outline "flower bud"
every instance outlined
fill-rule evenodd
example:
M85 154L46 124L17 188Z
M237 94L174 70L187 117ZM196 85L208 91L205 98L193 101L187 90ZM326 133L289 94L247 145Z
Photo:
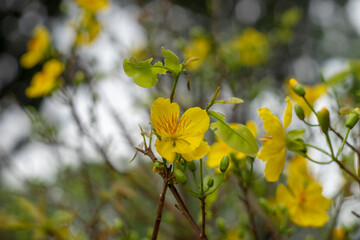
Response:
M220 163L220 171L223 173L228 169L229 165L229 156L227 155L225 155L222 159Z
M297 116L300 120L303 120L305 117L304 111L303 109L300 105L296 104L295 103L294 109Z
M154 168L157 170L163 170L165 168L164 164L157 161L156 161L154 165Z
M348 128L352 129L356 124L358 122L359 118L358 114L354 112L351 112L348 116L346 120L345 126Z
M330 126L330 121L329 112L326 108L322 108L317 114L319 124L323 133L327 133Z
M174 171L174 175L177 181L181 183L181 184L185 184L187 182L187 178L183 172L179 169L175 169Z
M207 185L210 189L214 184L214 179L211 177L210 177L207 182Z
M196 163L195 165L194 161L190 161L189 163L188 161L188 167L191 172L195 172L196 170Z
M300 84L294 79L293 78L289 80L289 84L292 89L297 95L302 97L305 96L305 91L304 87Z

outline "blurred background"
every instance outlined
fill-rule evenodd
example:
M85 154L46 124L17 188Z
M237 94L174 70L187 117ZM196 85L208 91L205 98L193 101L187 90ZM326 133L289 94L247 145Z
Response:
M147 239L154 221L158 196L162 184L159 177L152 173L152 162L144 156L135 156L134 147L143 143L139 124L146 130L150 129L149 108L158 96L169 97L172 84L171 76L159 75L159 82L155 87L144 89L136 85L125 75L122 65L124 59L133 56L141 60L152 58L156 61L162 61L161 46L178 54L181 62L187 57L199 57L187 69L188 77L181 76L175 98L182 110L195 106L206 107L217 87L221 88L220 98L239 97L245 101L241 105L216 107L217 111L227 114L227 121L243 123L253 119L258 125L259 138L262 133L261 120L257 115L257 107L268 107L281 118L285 107L285 98L289 93L287 80L293 77L303 84L324 89L315 91L313 102L317 110L324 105L332 110L331 116L336 124L345 120L337 114L360 105L360 72L358 59L360 54L360 0L301 0L296 1L282 0L200 0L196 1L158 0L110 0L94 11L81 0L2 0L0 8L0 239ZM344 226L350 239L359 239L358 220L350 211L360 211L359 188L348 183L336 165L310 165L311 170L324 188L323 193L326 197L335 199L341 189L349 190L337 221L321 230L307 229L294 229L288 238L299 239L321 236L336 226ZM231 178L209 205L209 239L250 239L243 204L237 199L236 184ZM61 87L45 96L33 97L26 94L34 75L42 70L44 61L54 57L64 64L65 70L61 75ZM194 239L194 233L173 203L174 199L169 195L165 208L160 239ZM20 63L21 56L29 50L28 42L34 37L34 28L44 25L49 33L50 48L46 57L33 67L27 67ZM274 195L276 184L268 184L261 176L264 164L256 159L255 170L259 176L254 188L256 197L267 199ZM198 203L184 193L184 197L196 219L200 217ZM304 128L294 115L293 128ZM349 139L359 146L358 133ZM315 138L313 142L325 146L322 140ZM260 239L269 239L265 230ZM206 138L215 140L210 132ZM97 2L87 1L91 7ZM191 81L191 92L186 88ZM311 115L308 121L315 121Z

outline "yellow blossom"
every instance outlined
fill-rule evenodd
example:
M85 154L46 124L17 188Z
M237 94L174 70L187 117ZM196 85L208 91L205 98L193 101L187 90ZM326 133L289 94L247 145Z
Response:
M181 154L184 159L188 161L202 158L210 149L209 145L203 139L205 133L209 127L210 120L205 110L203 110L198 107L188 109L181 117L179 121L180 113L178 104L174 103L170 103L170 99L159 98L154 101L151 107L151 123L158 137L155 144L157 150L159 154L170 162L173 162L177 153Z
M210 50L210 45L208 40L204 37L199 37L189 42L184 51L184 57L191 58L198 58L197 60L190 63L186 65L186 69L194 70L200 67L208 55Z
M305 97L310 104L313 105L315 101L325 93L326 93L326 85L322 83L311 86L307 85L303 85L304 88L306 93ZM295 102L303 108L305 115L306 119L310 116L311 112L311 110L306 103L303 98L299 96L291 89L290 82L287 85L289 94L291 99L295 101Z
M27 48L27 52L21 56L20 61L21 66L25 68L32 68L42 60L44 59L46 50L47 50L50 44L50 38L49 33L45 27L43 26L38 26L34 29L33 33L33 37L28 43Z
M25 92L27 97L31 98L35 98L47 95L48 94L57 86L59 85L59 83L57 79L62 72L63 72L64 68L63 64L59 61L55 59L52 59L45 63L41 72L36 73L33 77L30 85L26 90Z
M108 6L108 0L75 0L79 5L80 7L89 11L94 12L94 13L99 11L102 10Z
M291 220L299 226L308 227L321 227L328 221L329 217L326 211L330 206L331 202L321 194L323 188L307 173L301 175L295 171L296 166L294 166L289 172L288 183L286 188L283 184L278 185L276 192L276 197L277 201L285 205L288 210ZM300 166L306 166L305 158L301 157L295 160L295 165ZM290 167L294 162L290 161Z
M268 133L262 138L263 146L258 155L258 158L266 162L265 171L265 177L269 182L273 182L277 181L283 169L285 163L286 155L286 135L285 131L291 122L292 116L292 105L289 98L287 96L286 100L288 103L284 115L284 124L283 126L278 117L272 114L270 110L266 108L262 108L258 109L259 116L261 117L264 123L264 128Z
M267 36L253 28L248 28L243 31L242 35L234 39L233 42L234 47L240 52L240 63L246 66L256 66L266 62L269 52L269 46Z
M213 144L208 154L206 163L208 167L213 168L219 167L221 161L224 156L227 155L231 156L231 154L234 154L237 159L242 159L246 157L246 155L233 149L220 139L216 136L216 143ZM255 123L251 121L247 121L246 125L254 136L256 136L257 131ZM239 124L233 123L229 125L231 128L236 129L239 127ZM232 164L231 160L229 168L231 168Z
M344 228L345 227L339 226L335 228L334 228L333 232L333 236L334 240L345 240L346 238L346 232Z
M75 44L78 45L86 45L92 43L101 31L102 27L96 18L95 14L89 11L85 11L79 27L77 33L76 39L75 40Z

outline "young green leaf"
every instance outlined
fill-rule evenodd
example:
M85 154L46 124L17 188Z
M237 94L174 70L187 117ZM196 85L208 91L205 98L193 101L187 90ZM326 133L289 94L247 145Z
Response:
M164 62L165 64L164 66L175 75L179 75L182 70L182 66L179 62L179 60L177 56L172 51L168 50L164 50L164 47L161 48L162 54L163 54L165 58Z
M243 100L239 98L233 97L231 97L227 100L218 100L213 103L229 104L239 104L243 102Z
M125 72L128 76L133 78L134 82L138 85L144 88L147 88L155 86L158 80L157 77L158 74L165 74L167 70L166 69L162 64L161 62L158 62L153 65L151 65L152 58L149 59L144 61L139 61L135 58L131 57L133 58L127 59L125 59L123 63L123 67Z
M229 124L225 122L225 115L213 111L209 111L208 114L218 122L211 123L210 128L214 131L215 135L225 142L229 146L236 150L245 154L251 157L256 157L258 150L258 145L254 137L249 129L245 125L241 125L236 129L232 129Z

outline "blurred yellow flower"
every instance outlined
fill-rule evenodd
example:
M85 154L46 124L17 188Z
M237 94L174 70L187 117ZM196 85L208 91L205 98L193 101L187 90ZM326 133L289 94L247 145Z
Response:
M194 70L200 67L208 55L210 50L210 44L207 38L203 37L198 37L189 42L184 51L184 57L191 58L198 58L198 59L186 65L186 68L190 70Z
M266 108L262 108L258 109L258 114L262 119L264 123L263 125L265 130L268 132L262 139L263 146L258 155L258 158L262 160L267 162L265 168L265 178L270 182L274 182L278 180L284 166L286 157L286 135L285 131L291 122L292 118L292 105L290 100L287 96L286 100L288 103L286 109L284 113L284 124L283 126L278 117L272 114L270 110Z
M64 70L64 65L59 61L55 59L54 59L47 61L43 66L43 67L42 71L35 74L32 79L30 86L26 89L25 93L27 97L31 98L35 98L44 96L50 93L53 89L59 85L59 83L57 79L59 76Z
M79 5L82 8L89 11L94 12L94 13L104 9L105 8L109 5L108 0L75 0Z
M27 52L22 55L20 59L20 63L22 67L27 68L32 68L42 60L44 59L46 50L47 50L50 44L50 37L49 33L45 27L43 26L38 26L34 29L33 33L33 37L28 43L27 48Z
M306 93L305 97L310 104L313 105L315 101L325 93L326 93L326 85L321 83L313 86L303 85L304 88ZM310 116L311 112L311 110L303 99L303 98L297 95L291 88L289 83L288 82L287 86L290 98L292 99L299 105L303 108L305 115L306 119Z
M208 153L207 159L206 163L208 167L213 168L219 167L221 161L224 156L227 155L231 156L231 154L234 154L237 159L242 159L246 157L246 155L233 149L220 139L216 136L216 143L214 143L211 147L210 151ZM257 131L256 124L252 121L247 121L246 125L254 136L256 137ZM229 125L231 128L236 129L239 127L239 124L233 123ZM232 164L231 160L229 168L231 168Z
M177 153L181 154L184 159L188 161L202 158L210 149L209 145L203 139L205 133L209 127L210 120L205 110L203 110L198 107L190 108L183 114L179 121L180 113L178 104L174 103L170 103L170 99L159 98L154 101L151 107L151 123L158 137L155 144L158 153L164 158L170 162L173 162Z
M346 238L346 232L344 228L345 227L339 226L335 228L334 227L333 234L334 240L345 240Z
M102 27L96 18L95 14L89 11L85 11L84 14L77 31L77 35L75 40L75 44L78 45L86 45L92 43L94 40L98 35L102 28Z
M253 28L248 28L243 31L242 35L234 39L233 42L234 47L240 52L240 63L246 66L256 66L266 62L269 54L269 45L268 41L267 36Z
M306 166L306 161L304 157L298 157L294 160L290 161L290 168L293 163L296 165L289 172L288 183L286 188L283 184L278 185L276 192L276 197L277 201L285 205L288 210L291 220L299 226L308 227L321 227L328 221L329 217L326 211L331 205L331 201L322 195L322 188L306 171L306 174L300 174L295 170L297 166Z

